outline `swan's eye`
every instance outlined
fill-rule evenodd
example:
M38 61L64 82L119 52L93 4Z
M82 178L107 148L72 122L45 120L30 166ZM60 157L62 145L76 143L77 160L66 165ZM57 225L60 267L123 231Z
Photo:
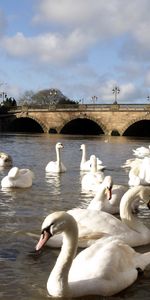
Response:
M49 225L49 226L43 229L41 233L42 234L44 234L45 231L49 233L50 233L50 229L51 225Z

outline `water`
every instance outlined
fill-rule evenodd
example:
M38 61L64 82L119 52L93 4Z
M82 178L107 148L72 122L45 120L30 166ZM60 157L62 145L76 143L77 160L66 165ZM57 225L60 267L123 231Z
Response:
M46 284L49 273L53 266L59 253L59 249L49 249L47 246L40 257L33 257L28 254L33 250L36 244L37 240L34 234L40 234L41 223L48 214L56 210L67 210L79 206L85 208L92 198L92 193L87 194L82 192L81 187L81 175L79 168L81 158L80 145L86 142L88 155L89 156L93 153L97 155L107 167L105 174L109 174L113 176L114 183L127 184L128 178L127 173L119 167L124 163L126 159L132 157L132 149L143 145L148 146L150 143L150 139L137 139L122 137L105 137L107 136L93 137L71 136L36 134L31 135L12 134L1 134L0 139L1 145L0 149L13 157L14 165L23 168L28 168L32 169L35 175L32 188L26 189L16 189L4 191L0 189L0 291L0 299L5 300L15 298L15 300L43 300L48 299ZM112 297L82 297L82 299L116 299L120 300L125 299L150 299L150 271L147 270L133 285L124 291L117 295ZM59 141L65 145L62 154L62 158L63 162L67 168L67 172L58 176L46 176L45 171L45 167L49 160L55 160L55 144ZM150 226L149 219L150 212L144 208L139 215L148 226ZM7 174L8 169L0 169L0 180ZM139 251L150 251L150 245L138 248Z

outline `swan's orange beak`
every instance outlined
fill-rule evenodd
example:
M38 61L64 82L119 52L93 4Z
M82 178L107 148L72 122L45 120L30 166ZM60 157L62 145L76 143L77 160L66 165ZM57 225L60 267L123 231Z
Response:
M107 200L110 200L112 196L112 187L108 188L107 186L106 192L107 196Z
M51 234L45 230L41 235L39 240L35 248L36 250L37 251L38 251L43 248L43 247L51 236Z

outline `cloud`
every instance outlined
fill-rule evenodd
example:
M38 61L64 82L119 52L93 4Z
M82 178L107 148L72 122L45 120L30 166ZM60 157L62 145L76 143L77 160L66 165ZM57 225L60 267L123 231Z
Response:
M60 34L53 34L49 33L37 36L38 37L25 37L20 31L13 37L4 37L1 41L1 47L5 50L8 55L13 57L20 58L27 58L30 60L36 61L36 63L50 63L54 64L63 63L63 64L72 60L83 58L83 52L85 52L87 44L91 42L83 36L80 30L76 30L69 35L70 36L65 37Z
M37 63L67 64L72 62L89 60L90 50L96 46L100 47L103 40L108 41L120 36L125 36L125 44L120 45L120 57L124 59L127 57L139 56L141 52L146 54L146 50L149 58L150 43L147 43L150 39L148 32L149 26L149 17L147 12L150 10L150 2L147 0L142 1L138 0L132 1L126 0L126 2L118 0L108 1L102 1L93 0L91 6L91 0L80 0L76 1L72 0L54 0L44 0L38 1L37 12L34 16L33 19L34 24L41 23L45 26L45 23L49 23L49 27L46 27L47 32L41 33L35 36L26 36L22 31L13 36L4 37L1 44L9 56L21 58L25 57Z
M76 0L78 1L70 0L41 0L43 1L38 1L37 12L33 18L33 21L38 23L43 23L43 27L46 22L50 24L61 24L63 30L68 27L70 31L73 28L82 28L83 31L90 32L94 34L98 35L98 37L116 36L127 32L134 33L135 29L140 27L145 19L149 20L149 13L150 5L149 0L136 0L132 1L128 0L124 1L116 0L108 1L100 0L102 1L93 0L91 6L91 0Z
M60 89L64 88L64 93L69 96L80 97L90 98L94 94L98 96L101 101L113 101L114 97L112 90L114 84L119 84L121 91L119 98L121 101L137 97L137 90L140 96L142 91L149 83L148 67L146 65L150 58L150 38L149 34L150 20L149 16L150 6L150 0L114 0L110 1L100 0L54 0L36 0L35 6L31 0L31 9L28 18L28 26L26 18L19 18L18 22L9 17L14 13L10 11L7 16L9 24L9 29L14 24L13 30L7 30L7 37L4 33L6 26L4 15L0 20L0 28L3 35L0 37L1 57L5 58L5 66L13 61L13 67L17 64L19 70L18 74L22 73L25 78L33 78L30 82L35 88L44 84L54 85ZM19 31L15 31L16 27Z

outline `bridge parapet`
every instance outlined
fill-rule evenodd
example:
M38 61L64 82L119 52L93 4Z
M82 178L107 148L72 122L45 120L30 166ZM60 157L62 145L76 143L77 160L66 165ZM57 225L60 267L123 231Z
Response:
M9 113L21 111L112 111L116 110L121 111L143 111L150 110L150 104L64 104L62 105L26 105L14 107L10 108L8 112Z

